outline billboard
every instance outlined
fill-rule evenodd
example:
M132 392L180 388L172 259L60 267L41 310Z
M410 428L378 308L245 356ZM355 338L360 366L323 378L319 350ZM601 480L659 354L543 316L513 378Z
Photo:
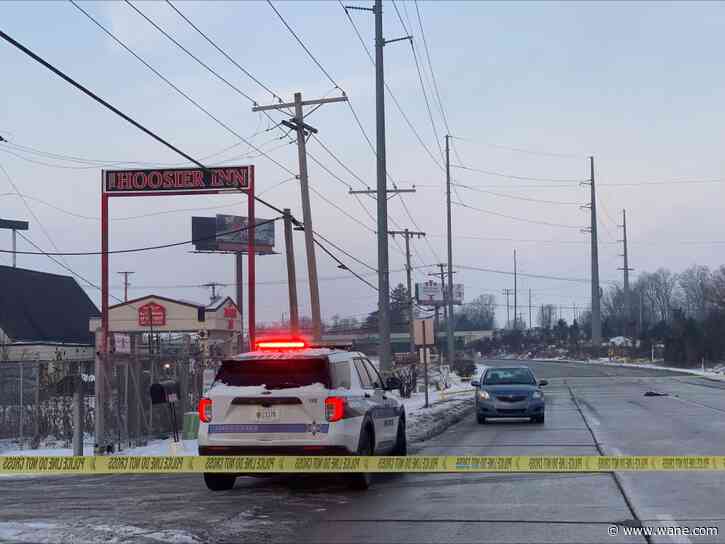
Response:
M419 304L432 306L445 304L445 299L442 284L432 281L425 282L416 284L416 297ZM464 293L464 288L463 284L453 284L453 305L460 305L463 303Z
M134 193L174 191L244 190L248 190L254 179L254 165L210 168L206 171L200 168L145 169L139 170L105 170L105 191L109 193Z
M245 230L248 224L248 217L225 215L218 215L214 217L192 217L192 237L195 249L199 251L238 252L246 253L249 230ZM275 236L275 222L260 218L255 218L255 252L259 254L270 254L274 252Z

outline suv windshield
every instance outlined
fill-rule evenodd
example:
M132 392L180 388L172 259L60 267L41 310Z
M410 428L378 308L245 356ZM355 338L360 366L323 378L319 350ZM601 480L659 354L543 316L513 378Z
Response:
M486 385L513 385L517 384L536 385L536 381L533 376L530 370L525 368L510 368L508 369L493 369L488 371L485 376L484 383Z
M328 362L325 358L300 358L298 359L266 359L223 362L216 376L216 381L231 386L264 386L268 389L278 389L299 387L320 383L330 389L330 376Z

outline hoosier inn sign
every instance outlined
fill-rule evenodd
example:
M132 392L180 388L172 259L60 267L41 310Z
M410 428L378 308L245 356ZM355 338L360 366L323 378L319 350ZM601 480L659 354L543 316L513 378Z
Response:
M140 192L214 190L248 190L254 181L254 166L234 166L204 169L198 168L153 169L143 170L105 170L105 189L107 193L126 192Z

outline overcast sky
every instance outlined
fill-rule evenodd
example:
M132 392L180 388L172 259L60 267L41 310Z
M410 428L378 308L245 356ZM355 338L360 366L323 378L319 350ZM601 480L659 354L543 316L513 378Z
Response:
M724 3L591 2L419 2L426 38L454 146L453 163L514 178L454 168L457 196L466 205L524 221L454 205L454 262L459 265L511 271L513 250L517 247L520 272L583 279L589 278L588 235L578 230L588 224L587 189L576 182L589 177L588 155L595 155L598 191L601 279L618 280L621 209L627 208L631 264L638 272L665 266L677 271L695 263L720 266L725 239L722 183L641 184L645 182L725 180L722 147L725 27ZM105 161L140 161L159 164L178 163L182 159L106 110L5 42L0 45L3 100L0 104L0 133L11 145L0 143L0 160L37 218L30 213L0 169L0 217L30 220L29 236L44 249L68 251L97 250L100 246L100 163L91 165L20 151L15 145L52 153ZM201 158L238 143L238 139L203 114L114 42L69 2L0 2L1 29L191 155ZM417 281L435 269L421 267L445 260L444 173L438 166L445 127L434 98L415 3L397 3L418 51L437 131L434 135L409 44L401 42L385 46L385 79L432 156L424 149L390 98L386 97L388 171L401 187L419 186L404 199L418 227L414 226L399 198L390 199L391 228L423 229L429 241L414 240ZM311 98L340 94L289 33L267 2L183 2L177 7L260 81L287 100L296 90ZM86 2L80 4L139 55L233 129L296 173L296 147L284 144L266 118L251 112L251 103L204 70L124 3ZM276 7L348 97L370 137L375 137L374 72L339 2L275 2ZM246 212L245 197L226 195L111 200L111 250L188 240L191 216ZM134 270L132 297L152 293L200 301L208 300L208 290L196 286L212 281L233 282L233 257L196 254L177 248L111 257L113 295L123 296L118 270ZM310 160L310 185L346 213L341 212L312 192L313 228L373 267L377 260L374 220L347 191L363 185L312 139L308 150L344 182L340 182ZM327 104L309 117L323 143L366 184L375 186L375 160L347 105ZM140 9L236 86L262 104L273 97L227 61L165 3L138 3ZM376 306L376 292L342 271L324 254L318 254L323 314L363 317ZM207 162L256 165L257 187L263 197L301 217L299 186L286 171L242 143ZM259 321L278 320L287 309L284 258L279 255L258 258L258 290ZM528 288L533 290L533 304L586 305L588 284L521 277L518 303L528 305ZM465 285L467 301L483 293L496 293L500 304L506 304L500 290L514 285L508 275L460 268L455 279ZM93 282L100 283L99 257L65 257L65 263ZM309 312L302 236L295 235L302 312ZM406 34L390 2L384 4L385 35L389 40ZM18 256L20 267L66 273L46 257ZM402 251L390 243L391 285L404 280ZM351 12L369 48L373 44L372 13ZM372 271L340 254L349 267L366 275ZM0 247L10 248L10 232L0 232ZM374 200L363 197L362 201L374 218ZM79 281L97 303L99 292ZM505 306L498 308L499 324L505 320ZM278 224L277 248L285 249ZM11 256L2 253L0 263L10 264ZM19 250L33 250L21 239Z

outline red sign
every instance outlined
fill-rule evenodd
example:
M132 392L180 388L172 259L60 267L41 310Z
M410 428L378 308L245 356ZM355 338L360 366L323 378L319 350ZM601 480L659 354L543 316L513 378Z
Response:
M162 326L166 324L166 310L164 306L153 302L151 302L138 307L138 322L139 326Z
M113 170L105 171L105 191L110 193L121 192L193 191L234 189L239 190L248 190L254 179L254 166L228 166L230 167L211 168L207 171L199 168L152 169L142 170Z
M224 308L223 314L225 318L236 318L237 316L237 309L233 306L228 306Z

